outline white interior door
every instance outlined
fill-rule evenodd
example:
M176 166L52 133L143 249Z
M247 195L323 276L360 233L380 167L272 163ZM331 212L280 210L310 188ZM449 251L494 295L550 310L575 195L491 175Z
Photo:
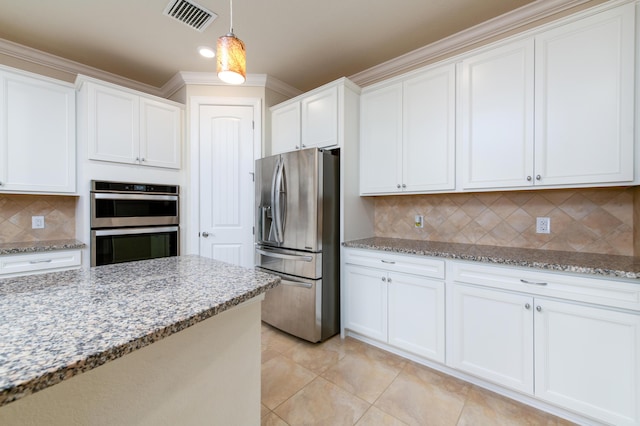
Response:
M247 267L253 267L254 179L254 147L253 124L254 108L250 106L202 105L200 109L200 180L199 204L200 208L200 255Z

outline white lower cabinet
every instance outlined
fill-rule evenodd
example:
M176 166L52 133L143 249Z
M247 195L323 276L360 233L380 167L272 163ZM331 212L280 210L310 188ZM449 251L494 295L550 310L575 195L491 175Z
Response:
M75 250L59 250L42 252L18 254L4 255L0 256L0 278L10 277L50 272L81 268L81 255L82 251L79 249Z
M535 299L535 394L538 398L615 425L638 425L640 421L640 315L543 299Z
M615 281L527 271L513 268L465 264L451 265L451 297L448 330L452 339L448 363L451 367L508 388L532 395L541 400L599 421L617 425L640 425L640 312L640 285Z
M453 341L451 359L451 364L454 368L511 388L528 393L533 393L534 388L533 341L532 297L497 291L454 283L453 290L453 312L452 319Z
M444 278L444 261L425 259L413 256L382 255L372 251L354 250L347 250L344 272L343 293L344 328L364 336L431 360L444 362L445 351L444 328L445 313L444 298L445 293L444 282L433 277ZM423 267L423 275L418 275Z

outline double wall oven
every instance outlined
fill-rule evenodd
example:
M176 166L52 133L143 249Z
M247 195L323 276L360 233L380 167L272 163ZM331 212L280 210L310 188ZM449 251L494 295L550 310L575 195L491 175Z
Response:
M179 255L179 186L101 181L93 180L91 184L90 200L91 204L91 266L95 266L132 261Z

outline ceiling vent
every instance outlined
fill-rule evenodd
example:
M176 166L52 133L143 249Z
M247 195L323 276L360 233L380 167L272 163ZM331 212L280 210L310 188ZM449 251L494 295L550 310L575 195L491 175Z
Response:
M164 14L177 20L202 33L217 17L216 14L197 4L186 0L171 0L165 9Z

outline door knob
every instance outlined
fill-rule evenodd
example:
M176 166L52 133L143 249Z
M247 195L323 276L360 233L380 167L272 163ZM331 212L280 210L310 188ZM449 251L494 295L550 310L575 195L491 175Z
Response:
M205 231L206 232L202 232L201 235L202 237L207 238L212 234L209 234L209 233Z

